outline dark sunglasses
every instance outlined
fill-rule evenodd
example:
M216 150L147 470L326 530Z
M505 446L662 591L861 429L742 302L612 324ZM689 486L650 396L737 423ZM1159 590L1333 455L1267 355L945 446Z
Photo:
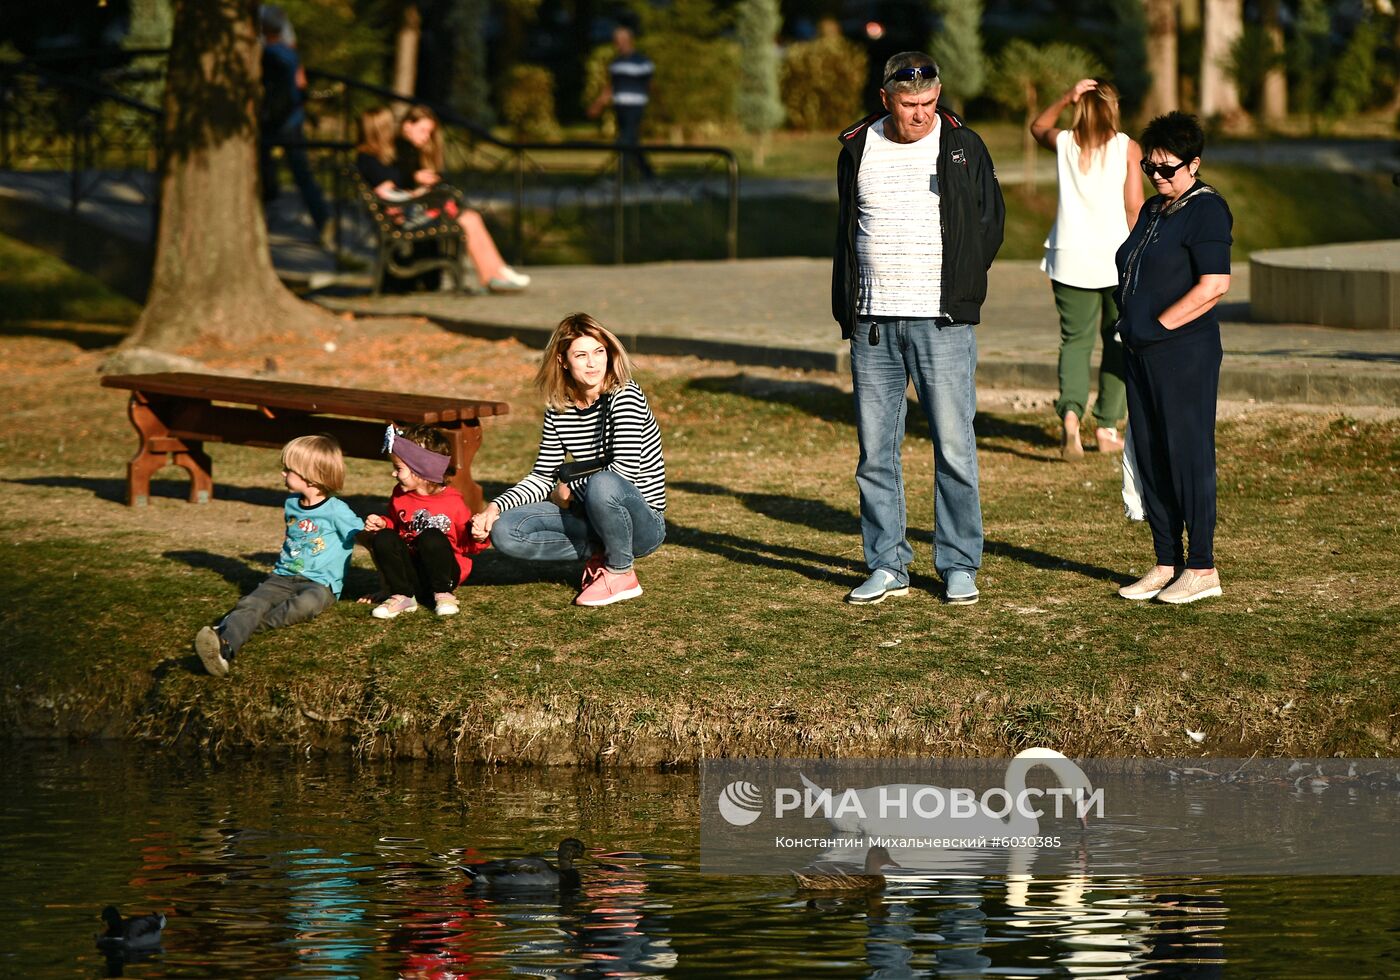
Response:
M1187 165L1189 161L1183 161L1173 165L1153 163L1146 159L1140 160L1140 166L1144 174L1151 178L1155 174L1166 180L1171 180L1179 170Z
M898 69L888 75L881 85L886 85L893 81L907 82L922 79L938 80L938 70L935 65L923 66Z

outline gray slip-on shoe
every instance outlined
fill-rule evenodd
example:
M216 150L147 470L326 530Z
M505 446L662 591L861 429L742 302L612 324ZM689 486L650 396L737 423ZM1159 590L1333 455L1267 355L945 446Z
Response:
M948 604L964 605L977 603L980 595L975 583L974 573L962 570L950 571L945 580L945 599Z
M893 572L882 568L874 571L865 582L849 592L845 597L845 602L853 604L876 604L891 596L903 596L909 593L908 583Z

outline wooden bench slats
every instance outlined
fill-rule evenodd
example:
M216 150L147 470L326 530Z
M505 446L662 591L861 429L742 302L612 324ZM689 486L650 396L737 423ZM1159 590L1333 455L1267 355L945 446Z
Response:
M146 375L113 375L102 377L102 386L156 394L234 403L313 414L347 415L359 418L381 418L404 422L434 424L501 415L508 410L504 403L444 396L335 388L289 382L237 377L219 377L174 372Z
M349 389L260 379L173 372L139 375L115 375L101 378L105 387L131 390L127 411L141 442L128 465L128 503L139 506L148 500L151 475L170 462L191 472L191 502L207 502L213 494L212 461L204 449L204 442L223 442L278 449L292 436L323 432L335 436L346 456L380 458L385 422L435 424L451 444L456 473L450 480L474 511L483 507L483 492L471 475L471 463L482 440L481 418L508 414L507 403L454 397Z

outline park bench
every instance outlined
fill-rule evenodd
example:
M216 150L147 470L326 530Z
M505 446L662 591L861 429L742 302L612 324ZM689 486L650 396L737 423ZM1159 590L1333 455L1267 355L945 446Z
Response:
M508 414L509 406L503 402L332 387L188 372L103 376L102 386L130 390L129 417L141 441L127 468L127 503L135 507L147 504L151 475L168 464L183 467L191 476L190 503L207 503L213 492L212 461L203 448L205 442L221 442L277 449L296 436L326 432L337 439L347 457L381 458L386 422L431 424L442 430L451 444L456 472L451 481L475 513L483 508L483 493L471 474L471 463L482 441L481 418Z
M420 227L411 227L403 220L402 205L388 203L379 198L354 167L346 168L345 174L368 212L376 230L378 241L373 272L373 295L379 295L386 275L397 279L412 280L430 271L439 270L449 275L455 289L460 291L467 288L462 268L462 256L465 245L463 230L454 220L434 220Z

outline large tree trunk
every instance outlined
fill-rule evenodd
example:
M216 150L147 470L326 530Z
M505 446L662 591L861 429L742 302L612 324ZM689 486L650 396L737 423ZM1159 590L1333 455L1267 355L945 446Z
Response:
M1237 121L1242 113L1237 86L1228 69L1232 49L1243 32L1243 0L1206 0L1204 8L1201 71L1200 112L1203 117L1220 117L1228 121Z
M1179 106L1177 79L1177 29L1175 0L1144 0L1147 20L1147 54L1152 83L1144 108L1144 115L1152 117L1174 110Z
M1281 123L1286 119L1288 107L1287 100L1287 79L1283 61L1284 35L1280 13L1281 9L1280 0L1263 0L1261 7L1261 17L1263 28L1269 40L1271 49L1279 58L1278 63L1266 73L1263 83L1260 109L1263 120L1271 125Z
M271 265L266 227L258 192L256 108L261 66L256 24L257 0L177 0L164 103L163 150L160 168L161 209L152 282L145 310L123 346L165 350L300 329L324 322L328 315L298 299L282 285Z
M416 88L419 49L422 33L422 17L417 3L410 2L404 5L402 16L396 36L392 91L406 98L413 98Z

